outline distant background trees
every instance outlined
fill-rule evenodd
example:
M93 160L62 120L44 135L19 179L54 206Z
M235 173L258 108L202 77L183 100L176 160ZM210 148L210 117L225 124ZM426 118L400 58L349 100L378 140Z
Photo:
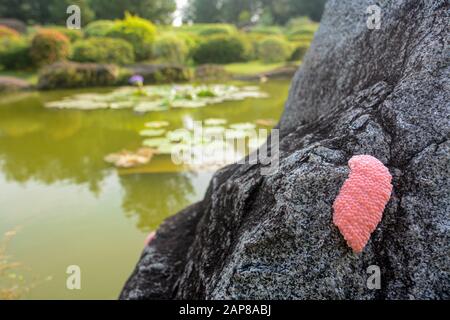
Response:
M273 24L286 24L291 18L301 16L306 16L315 21L320 21L326 0L189 0L188 5L185 10L185 20L190 20L197 23L211 23L224 22L238 24L255 23L257 22L268 25Z
M168 24L172 22L174 13L176 9L176 0L54 0L1 0L0 5L0 18L15 18L30 24L64 24L67 18L66 9L69 5L74 4L80 6L82 13L82 23L86 24L94 19L122 19L126 12L148 19L158 24ZM230 23L242 26L253 24L273 25L272 24L285 25L292 17L306 16L315 22L320 20L326 0L188 0L188 4L184 9L183 20L198 23Z

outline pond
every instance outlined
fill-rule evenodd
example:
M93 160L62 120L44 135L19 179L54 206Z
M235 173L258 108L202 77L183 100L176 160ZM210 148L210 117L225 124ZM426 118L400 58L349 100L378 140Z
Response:
M199 108L183 108L142 113L127 109L110 109L88 110L45 108L45 104L78 94L95 93L109 93L111 89L66 90L45 92L29 92L4 95L0 98L0 236L11 230L17 231L8 246L8 253L14 261L20 262L20 266L5 279L0 276L0 283L14 281L28 290L20 297L30 299L116 299L124 283L134 267L144 246L144 240L149 232L155 230L164 219L190 204L202 199L212 174L212 170L185 170L173 165L169 155L157 155L146 166L126 169L115 167L104 160L106 155L123 150L135 150L142 146L143 137L139 134L149 121L167 121L171 130L182 127L187 122L213 118L226 119L228 123L258 123L258 119L279 119L288 93L289 81L269 81L258 85L260 90L268 94L268 98L227 101ZM72 264L81 267L81 290L67 290L66 285L66 268ZM232 83L238 86L255 86L255 83Z

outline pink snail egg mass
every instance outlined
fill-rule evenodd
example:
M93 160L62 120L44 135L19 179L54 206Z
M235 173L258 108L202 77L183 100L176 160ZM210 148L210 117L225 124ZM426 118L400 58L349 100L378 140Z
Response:
M334 212L333 217L333 222L338 228L349 246L357 253L361 252L367 243L371 234L375 229L381 220L384 209L391 195L392 190L392 186L391 182L392 178L387 167L373 156L367 155L358 155L351 158L348 163L350 168L350 175L345 181L336 198L333 205Z

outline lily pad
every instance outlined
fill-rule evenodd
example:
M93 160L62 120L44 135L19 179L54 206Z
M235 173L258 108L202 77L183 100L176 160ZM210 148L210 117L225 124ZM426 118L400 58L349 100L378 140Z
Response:
M157 137L162 135L166 132L165 131L164 129L147 129L140 131L140 133L138 133L142 136L151 137Z
M164 137L165 138L153 138L144 140L142 144L147 147L154 148L156 148L163 144L170 144L170 142L168 139Z
M216 126L225 125L227 122L227 120L222 118L210 118L203 121L206 126Z
M169 122L167 121L153 121L145 123L145 126L148 128L157 129L169 126Z

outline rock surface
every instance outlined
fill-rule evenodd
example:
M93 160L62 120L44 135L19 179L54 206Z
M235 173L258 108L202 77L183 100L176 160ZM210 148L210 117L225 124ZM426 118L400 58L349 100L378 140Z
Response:
M146 247L136 268L120 295L122 299L390 299L450 299L450 133L449 2L442 0L431 1L420 0L378 1L382 11L381 30L369 30L366 26L366 9L373 1L332 0L328 2L321 26L303 65L294 78L284 114L280 122L280 165L277 172L269 176L261 176L261 165L232 165L216 173L203 200L167 220L159 230L154 241ZM349 172L347 161L355 154L367 154L376 157L388 167L393 178L393 192L382 219L362 253L354 254L332 222L332 204ZM366 269L371 265L379 266L381 273L381 290L369 290L366 284L369 276Z

